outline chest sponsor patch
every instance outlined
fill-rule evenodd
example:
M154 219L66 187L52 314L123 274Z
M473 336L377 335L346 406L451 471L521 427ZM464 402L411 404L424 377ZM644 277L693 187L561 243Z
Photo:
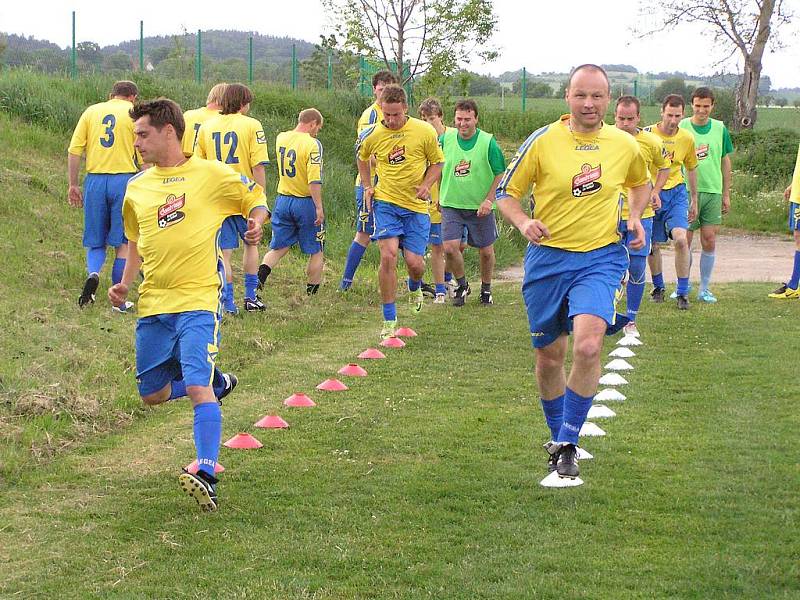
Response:
M706 159L709 155L709 144L702 144L696 148L696 156L698 160Z
M256 132L256 140L258 144L267 144L265 132L262 130L260 130Z
M185 194L178 196L172 194L168 195L164 204L158 208L158 227L163 229L181 222L185 217L185 213L180 210L185 204Z
M597 192L602 188L602 184L598 181L602 174L601 166L599 163L596 167L592 167L589 163L584 163L581 167L581 172L572 178L572 194L575 198L591 195Z
M311 152L309 156L310 163L313 165L321 165L322 163L322 155L318 152Z
M471 167L471 161L467 161L462 159L459 163L455 165L454 170L454 177L465 177L469 175Z
M396 165L401 163L406 160L405 154L406 150L406 146L399 146L395 145L388 155L388 163L391 165Z

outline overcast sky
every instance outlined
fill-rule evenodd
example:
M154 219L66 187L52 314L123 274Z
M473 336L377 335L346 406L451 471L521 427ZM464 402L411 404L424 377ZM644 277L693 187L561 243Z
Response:
M489 65L472 64L471 70L494 74L525 67L532 73L551 71L562 72L584 62L632 64L641 72L680 71L696 74L712 74L714 60L721 57L715 51L711 37L698 26L688 25L677 31L642 40L636 40L629 30L639 19L638 0L571 0L563 3L555 1L493 0L499 20L495 43L501 47L500 58ZM203 0L166 2L144 8L144 3L120 3L111 8L108 0L24 0L20 2L3 1L0 7L0 31L29 35L66 47L71 44L71 10L77 11L77 41L94 41L104 46L139 37L139 20L144 20L145 35L179 34L184 27L189 31L216 29L250 30L267 35L287 36L316 42L329 25L322 11L319 0L263 1L256 3L236 3L226 10L224 3ZM783 31L788 47L764 58L764 74L770 76L773 87L800 87L800 17L790 30ZM785 0L785 4L800 14L800 0ZM730 62L729 70L736 68L736 62Z

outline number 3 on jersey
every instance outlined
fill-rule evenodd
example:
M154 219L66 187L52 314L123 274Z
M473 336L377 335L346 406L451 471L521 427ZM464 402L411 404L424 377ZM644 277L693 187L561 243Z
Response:
M292 149L287 150L284 146L280 146L279 151L281 158L280 166L281 176L292 177L296 176L296 168L295 164L296 158L296 151Z
M223 162L222 153L222 143L228 146L228 151L227 156L224 160L225 164L239 164L239 159L235 155L238 144L238 137L236 133L231 131L225 133L223 137L221 132L213 132L212 137L214 141L217 161Z
M114 129L117 120L113 114L108 114L102 119L102 124L106 126L105 133L106 137L100 137L99 141L102 147L109 148L113 146L115 140Z

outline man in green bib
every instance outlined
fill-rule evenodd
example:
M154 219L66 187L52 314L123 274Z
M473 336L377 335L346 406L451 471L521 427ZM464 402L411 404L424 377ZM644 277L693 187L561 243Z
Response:
M700 261L700 286L698 292L698 300L714 304L717 300L708 288L715 260L715 245L717 232L722 221L722 215L728 213L730 209L731 167L730 156L734 150L730 135L723 122L710 117L715 101L713 91L707 87L699 87L693 92L691 100L693 112L692 117L683 119L679 126L693 134L698 162L697 172L698 188L698 209L696 218L690 225L687 237L690 249L694 232L699 228L702 250Z
M460 247L463 230L467 229L469 245L478 248L480 256L481 284L480 302L484 305L492 305L491 283L495 261L493 244L498 235L493 209L496 188L506 168L506 161L493 135L478 129L478 106L472 99L458 101L455 107L455 129L449 129L439 137L445 160L442 172L439 203L442 215L442 234L447 263L447 270L452 272L458 284L453 297L453 306L463 306L471 290L465 276L464 262Z

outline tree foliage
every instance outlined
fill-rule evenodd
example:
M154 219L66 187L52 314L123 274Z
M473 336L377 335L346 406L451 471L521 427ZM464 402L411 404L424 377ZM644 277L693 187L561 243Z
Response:
M663 102L665 97L671 94L678 94L688 103L689 96L692 90L691 86L686 85L683 79L679 78L671 78L664 81L655 88L653 95L659 103Z

